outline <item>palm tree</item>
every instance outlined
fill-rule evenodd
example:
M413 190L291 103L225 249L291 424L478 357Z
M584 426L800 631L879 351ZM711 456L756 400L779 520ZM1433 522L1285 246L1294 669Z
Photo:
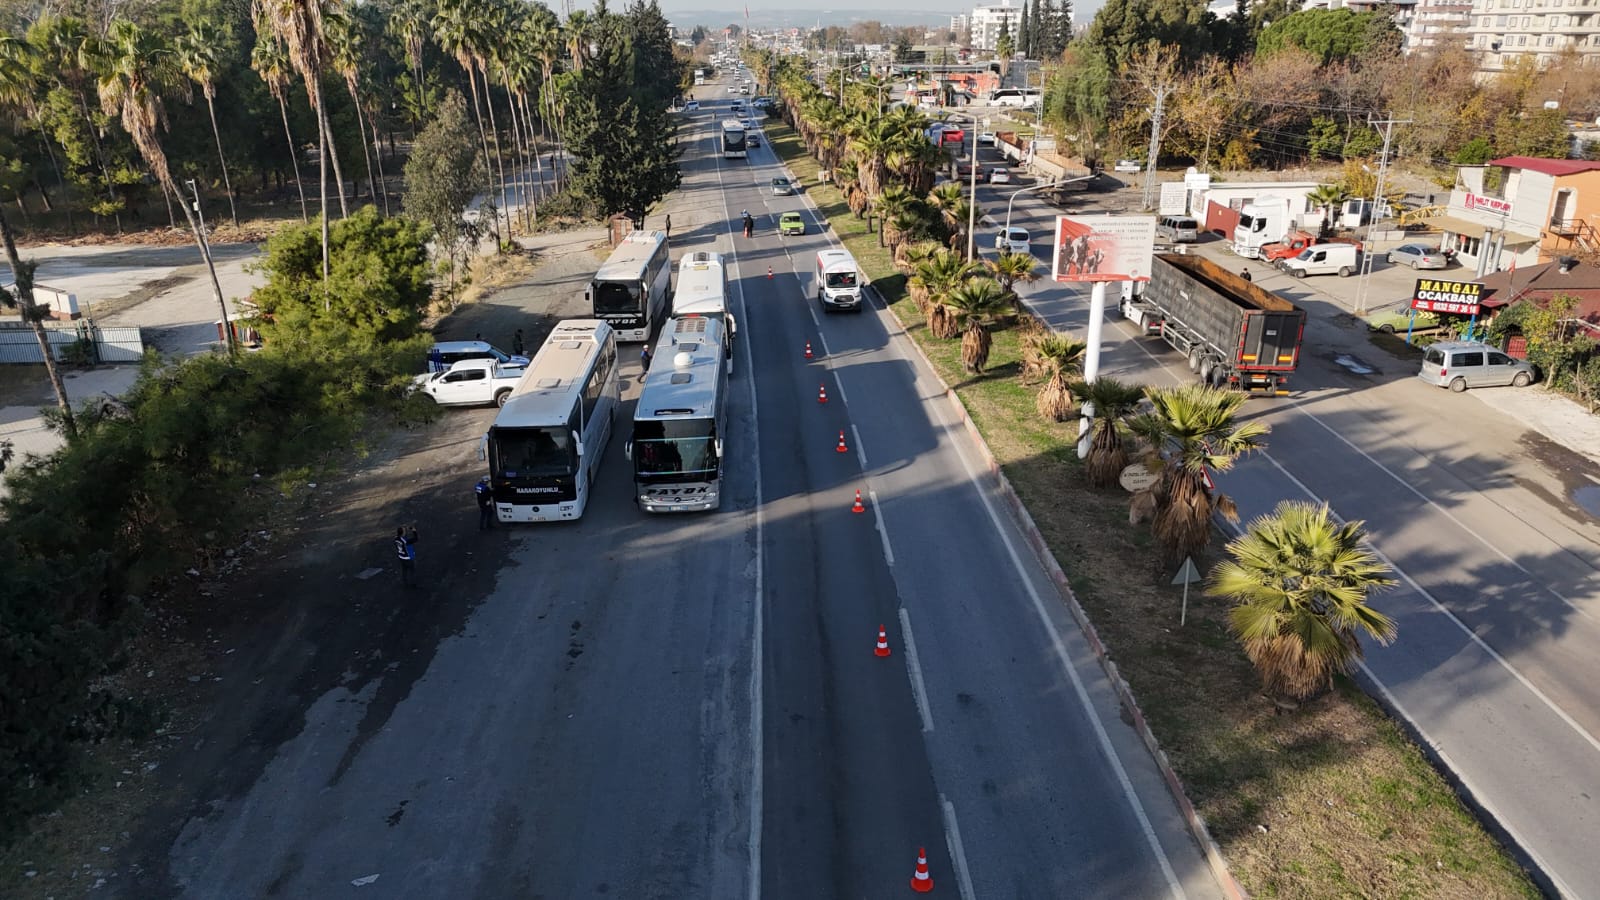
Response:
M531 51L539 63L541 71L540 93L542 109L540 119L547 143L552 141L550 126L558 124L561 118L557 105L555 67L562 57L563 39L559 21L547 7L537 6L524 22L524 28ZM560 187L560 168L555 168L553 173L558 191Z
M857 162L861 185L870 199L876 199L886 183L887 169L886 158L895 147L897 132L894 123L886 120L857 118L848 127L849 147Z
M177 39L175 46L177 63L186 77L201 87L206 102L230 208L230 218L234 228L238 227L235 201L214 108L217 71L219 64L217 49L221 42L215 25L208 19L202 18L192 23L188 31Z
M352 10L330 9L324 16L324 27L328 49L328 58L333 70L342 77L356 111L358 132L361 137L369 187L369 195L374 204L379 203L379 191L372 158L372 149L365 137L369 115L360 90L359 71L367 65L366 38L363 27Z
M166 155L158 137L158 129L167 122L159 91L164 86L172 86L179 76L172 51L159 43L152 34L129 20L113 21L107 34L106 51L98 86L103 111L108 115L119 114L122 125L163 188L173 195L182 196L173 180ZM210 273L213 289L224 323L228 322L227 307L211 261L208 245L196 224L190 204L182 201L181 207ZM225 341L230 353L235 349L231 328L224 328Z
M1134 497L1134 514L1151 513L1153 533L1164 547L1167 561L1176 563L1200 550L1209 542L1211 517L1218 513L1235 522L1238 513L1231 499L1206 487L1208 470L1227 471L1241 456L1264 446L1261 439L1270 429L1260 422L1236 423L1236 414L1246 399L1246 394L1199 385L1187 385L1176 388L1151 388L1146 393L1154 408L1129 420L1130 429L1146 441L1151 450L1150 467L1160 474L1154 487Z
M1081 374L1088 344L1070 335L1056 333L1042 329L1029 334L1024 341L1023 375L1025 379L1043 383L1036 397L1036 408L1042 417L1050 421L1061 422L1067 421L1073 410L1073 395L1071 388L1074 378Z
M1340 206L1349 195L1348 191L1341 185L1330 183L1320 184L1307 194L1307 200L1323 213L1323 225L1325 229L1332 222L1331 209Z
M965 325L961 348L963 363L968 373L983 374L993 343L987 328L988 321L1009 310L1009 302L1004 292L996 282L987 278L974 278L967 281L945 296L942 303L958 328Z
M423 55L433 13L427 0L401 0L391 10L388 22L388 31L401 42L406 60L411 69L417 94L415 102L419 111L424 110L426 104L423 65Z
M258 32L258 38L252 52L251 66L260 76L279 106L289 146L296 187L299 195L303 221L310 221L298 164L299 149L294 139L287 113L287 93L290 83L290 62L281 44L271 32Z
M94 148L95 159L101 174L118 233L122 231L120 212L124 203L118 194L102 139L103 123L97 121L91 107L91 98L101 51L101 40L92 33L81 19L69 16L42 15L27 31L27 40L36 50L37 61L46 77L55 81L74 99Z
M477 77L477 48L481 46L479 18L475 0L441 0L433 22L435 38L446 52L450 53L468 77L474 118L478 128L486 178L486 193L493 195L493 173L487 133L479 95ZM491 218L496 247L503 243L499 231L499 213Z
M903 185L891 184L884 187L874 201L875 210L880 218L880 243L888 246L892 250L905 240L907 236L896 227L899 223L898 217L909 210L914 198Z
M1285 500L1271 513L1251 522L1243 536L1227 544L1230 559L1218 564L1211 573L1206 593L1235 602L1229 614L1230 629L1240 640L1270 695L1305 700L1330 688L1334 674L1347 673L1352 662L1364 656L1359 639L1362 633L1386 645L1396 637L1396 622L1367 604L1371 591L1396 584L1386 565L1364 546L1363 522L1336 523L1327 505Z
M1023 309L1021 301L1013 287L1018 283L1030 283L1037 280L1038 276L1035 272L1037 261L1031 254L1003 252L993 260L985 260L985 264L992 276L997 280L1007 293L1016 310L1020 313Z
M942 308L945 297L956 288L972 278L980 271L980 265L968 261L959 253L941 248L931 254L915 267L909 281L913 288L913 300L924 314L930 316L930 330L932 330L932 310ZM954 335L939 335L953 338Z
M570 13L563 29L565 47L570 57L573 72L581 74L585 63L590 54L590 46L596 35L599 23L583 10L576 10Z
M1075 398L1093 411L1090 446L1084 461L1086 477L1091 485L1104 488L1114 485L1130 461L1122 433L1127 429L1126 420L1138 407L1145 394L1144 386L1126 384L1102 375L1091 382L1075 382L1069 386Z

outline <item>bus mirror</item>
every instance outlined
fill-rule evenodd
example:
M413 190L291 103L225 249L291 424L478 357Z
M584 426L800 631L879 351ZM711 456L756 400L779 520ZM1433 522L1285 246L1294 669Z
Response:
M631 461L632 441L630 440L624 443L624 452L625 458Z
M723 456L723 441L720 437L714 440L714 447L716 455L719 459Z
M478 441L477 456L478 460L483 461L487 461L487 447L488 435L486 434Z
M584 448L581 439L576 432L572 432L572 438L577 456L582 457L584 454Z

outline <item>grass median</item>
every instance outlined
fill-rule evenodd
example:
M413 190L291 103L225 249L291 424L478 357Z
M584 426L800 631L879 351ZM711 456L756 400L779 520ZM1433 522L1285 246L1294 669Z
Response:
M1021 332L1015 325L996 329L988 373L975 377L963 370L958 340L935 339L906 293L905 280L864 222L853 217L837 189L818 183L819 168L790 128L772 117L765 135L858 262L947 383L955 388L995 456L1041 530L1187 789L1244 888L1256 897L1410 896L1421 897L1537 897L1540 893L1507 852L1489 835L1400 728L1357 688L1343 680L1331 694L1285 715L1261 695L1255 672L1226 626L1226 605L1190 591L1187 626L1179 627L1180 589L1169 584L1174 574L1157 564L1147 527L1128 525L1126 493L1087 488L1074 449L1075 425L1046 422L1035 412L1033 389L1020 382ZM1201 566L1215 562L1218 544Z

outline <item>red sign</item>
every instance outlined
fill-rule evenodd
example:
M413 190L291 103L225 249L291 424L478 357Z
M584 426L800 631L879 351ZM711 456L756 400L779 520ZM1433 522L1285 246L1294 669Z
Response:
M1481 196L1468 192L1465 198L1465 206L1468 211L1482 210L1499 215L1509 215L1512 207L1511 202L1506 200Z

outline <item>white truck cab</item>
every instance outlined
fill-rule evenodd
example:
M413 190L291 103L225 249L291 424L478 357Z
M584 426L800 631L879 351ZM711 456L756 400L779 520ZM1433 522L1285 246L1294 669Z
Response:
M414 380L417 389L441 406L503 405L527 369L521 366L509 367L493 359L467 359L456 362L446 370L417 376Z

